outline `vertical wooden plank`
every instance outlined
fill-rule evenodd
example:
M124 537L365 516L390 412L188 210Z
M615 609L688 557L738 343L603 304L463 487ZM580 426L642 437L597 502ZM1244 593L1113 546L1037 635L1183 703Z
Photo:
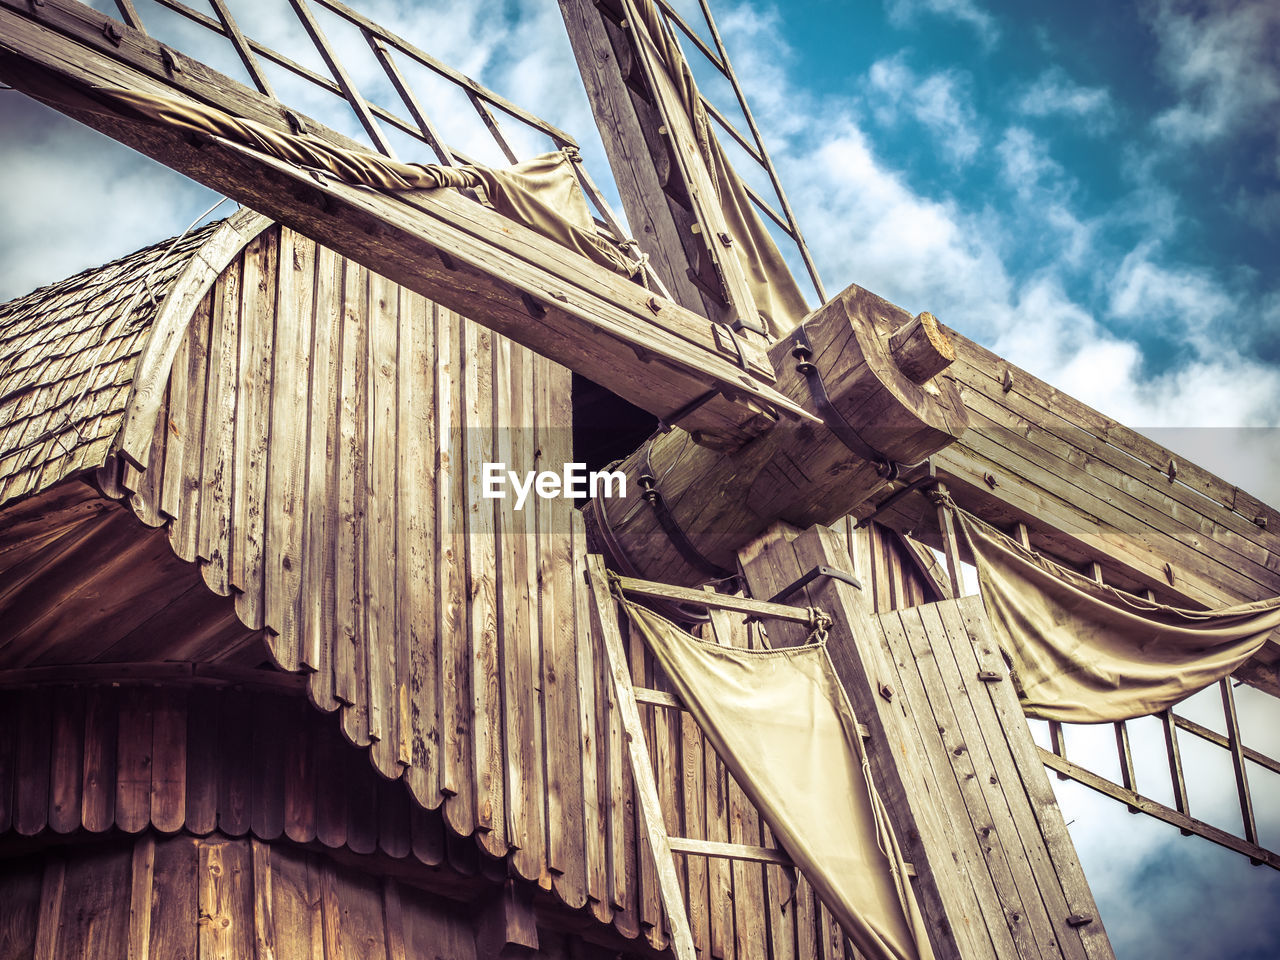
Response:
M377 821L377 846L385 855L398 859L406 858L411 850L410 797L403 783L383 780L377 783L378 812Z
M515 849L513 865L525 879L539 879L546 865L542 805L540 713L535 690L539 636L534 607L536 596L530 584L534 575L530 553L533 504L528 502L517 510L515 496L509 495L497 502L499 630L499 650L505 759L505 794L508 841ZM493 421L497 432L494 458L522 476L533 464L527 421L530 387L528 352L502 337L493 338Z
M684 836L694 839L707 839L706 806L707 787L705 772L704 738L696 722L686 710L679 713L679 722L682 741L680 754L682 765L681 771ZM703 960L710 956L710 920L708 890L708 858L689 856L684 858L690 923L696 949Z
M474 790L474 815L483 848L495 856L504 856L515 837L509 832L508 807L514 801L506 786L506 765L513 761L503 750L502 662L499 651L499 631L497 535L495 502L482 497L481 474L482 463L501 459L494 455L493 410L498 393L493 378L494 334L470 321L457 318L459 364L452 368L461 388L462 410L457 422L465 424L465 432L450 432L450 454L457 461L448 504L444 502L445 476L441 473L441 524L456 515L455 501L465 505L465 541L454 540L456 556L466 559L466 610L470 659L471 699L467 712L473 755L472 768L473 784L462 779L462 767L457 768L459 797L467 786ZM452 798L445 806L446 823L456 828L463 809L454 810ZM442 439L446 422L443 417L446 382L438 379ZM446 573L452 582L454 571L446 566L442 570L442 592ZM453 663L442 661L442 677L447 677ZM446 750L446 762L451 764L452 750Z
M56 960L62 955L60 951L59 935L62 925L62 909L65 887L66 863L59 853L50 853L45 859L35 944L32 956L34 960Z
M314 672L310 678L309 691L316 705L324 711L336 709L334 654L335 646L347 640L335 627L335 596L337 572L334 539L338 521L337 481L339 466L338 413L343 324L343 261L331 250L322 246L316 250L314 308L312 330L307 447L306 516L304 527L303 621L298 664Z
M152 889L162 891L162 895L151 897L150 944L150 960L168 960L172 958L196 958L197 946L199 868L198 841L188 836L180 835L156 842Z
M954 646L958 657L964 660L966 670L980 662L995 663L1006 680L1002 682L983 685L1018 774L1006 782L1019 782L1030 805L1063 894L1069 915L1093 917L1092 921L1072 928L1089 960L1114 960L1114 956L1068 831L1011 682L995 645L989 634L980 597L972 596L956 602L955 607L968 635L969 643Z
M325 958L345 958L342 933L342 912L341 889L332 863L325 859L318 868L319 876L320 900L323 912L323 948Z
M378 778L370 766L368 757L361 751L348 748L343 751L345 759L345 772L341 779L347 791L347 832L346 845L353 853L368 854L375 850L377 841Z
M271 846L256 839L250 839L250 847L252 875L254 954L257 960L275 960L277 939L274 912L273 878Z
M724 960L732 960L736 956L734 947L732 874L730 862L722 858L708 860L710 956ZM705 776L707 795L707 839L722 842L730 842L727 771L714 749L704 738Z
M43 690L27 688L18 695L20 715L15 767L16 775L16 788L13 824L16 833L30 837L44 830L48 822L50 798L52 712L50 700Z
M585 848L585 867L589 905L595 918L604 923L610 922L613 914L609 893L608 854L610 835L608 827L609 783L607 770L608 742L607 702L597 694L602 672L595 653L594 639L591 632L586 563L588 548L582 515L575 509L570 515L572 562L573 609L579 695L579 744L581 751L583 799L583 828Z
M115 819L117 728L119 691L100 687L91 687L86 692L83 780L81 790L81 821L86 830L94 833L105 831L114 825Z
M270 404L270 444L266 483L264 622L273 629L267 641L274 657L284 670L297 670L300 661L301 587L304 563L302 522L307 500L306 452L309 381L314 374L311 364L311 352L315 281L315 242L281 226L276 283L275 341L272 353L272 392Z
M250 695L240 690L228 690L223 693L219 703L219 731L218 754L219 758L218 829L224 834L234 837L242 836L250 830L252 823L252 702Z
M237 590L235 600L238 617L253 630L264 626L263 596L266 476L270 445L269 435L276 296L276 275L280 228L266 231L246 247L241 304L240 362L235 432L234 487L232 497L231 556L230 585Z
M170 540L176 554L183 560L193 561L197 558L199 539L199 523L203 493L203 455L207 423L205 406L209 376L211 327L214 291L210 290L196 306L184 339L187 355L185 419L180 428L183 434L182 470L174 506L174 521L170 531Z
M445 851L444 824L439 810L431 811L424 809L420 804L410 804L409 813L411 852L418 861L429 866L438 865L444 861Z
M347 809L347 791L345 787L347 760L345 754L350 748L342 740L341 734L329 723L318 731L319 735L316 742L316 782L320 787L317 792L317 839L324 845L332 849L346 845L348 824Z
M404 912L398 883L390 878L384 878L382 891L386 933L387 951L387 960L408 960L404 922Z
M151 822L157 830L170 833L181 828L186 818L187 754L187 691L180 687L164 687L154 691L151 778ZM205 717L202 722L208 723L209 718Z
M317 730L320 722L311 706L303 698L297 698L284 706L283 740L286 745L284 768L284 832L294 843L306 843L315 839L317 824L316 798L318 790L322 788L316 777L316 752Z
M148 960L151 954L152 934L153 889L156 855L156 842L153 834L147 833L138 838L133 845L132 854L127 950L127 960Z
M170 392L170 386L166 385L153 427L148 468L139 471L126 461L122 475L125 488L135 491L128 500L135 513L143 523L153 527L161 525L165 520L159 509L167 445Z
M8 833L13 821L16 788L17 772L15 765L17 741L19 735L18 712L18 698L14 696L0 697L0 833ZM78 809L75 816L79 816Z
M85 746L85 695L83 689L74 687L59 687L54 692L50 797L48 826L57 833L70 833L79 828L81 823L81 795ZM0 739L6 739L16 732L5 724ZM0 792L9 785L0 773Z
M635 700L630 688L631 678L626 664L622 637L617 622L614 603L609 591L601 557L593 556L587 560L592 586L593 627L598 631L625 731L632 768L635 772L636 799L642 813L647 851L653 860L662 892L662 900L671 937L671 947L678 960L694 960L694 947L667 837L662 821L662 812L654 780L647 775L651 765Z
M765 952L764 906L762 868L760 864L735 859L732 863L735 955L742 960L764 960ZM731 774L728 781L730 839L732 843L759 845L758 815Z
M161 518L175 519L179 514L182 495L182 483L185 473L184 461L188 446L187 431L187 405L189 393L188 375L190 371L190 343L191 335L190 328L180 341L171 365L167 393L167 417L163 409L158 419L164 450L164 473L159 486L156 507ZM197 327L201 323L198 304L190 322Z
M61 900L61 928L57 937L57 957L122 957L126 955L129 935L130 872L132 856L131 844L103 848L92 855L68 858Z
M368 398L366 414L364 457L367 466L365 504L367 522L363 561L365 572L365 670L369 708L369 738L373 743L369 756L382 775L396 778L403 770L400 764L398 709L402 679L407 685L407 665L397 657L396 626L397 594L396 559L397 458L399 339L398 295L392 283L374 272L369 278L367 369Z
M216 828L218 812L220 754L219 745L220 715L219 701L221 693L212 689L198 687L191 689L188 700L187 731L186 808L185 826L188 831L197 835L207 834Z
M254 939L252 893L252 867L249 854L249 844L245 841L218 841L206 840L200 842L199 934L198 943L200 960L242 960L253 955Z
M538 574L542 644L541 686L543 690L547 796L548 862L559 897L573 910L584 906L587 900L586 854L584 849L583 756L580 750L578 652L576 647L571 520L575 513L571 499L560 498L537 501ZM534 354L535 427L535 458L538 468L558 472L573 459L570 371Z
M145 688L135 686L124 689L121 699L117 752L116 825L129 834L141 831L150 824L151 770L153 750L153 721L154 691Z
M365 695L364 551L364 491L366 486L365 433L367 424L366 351L368 272L355 262L345 260L342 300L343 319L337 468L339 513L336 533L334 695L343 705L340 714L344 731L351 741L361 746L368 742L368 706Z
M1167 709L1159 715L1162 724L1173 792L1175 807L1180 813L1189 814L1189 805L1178 740L1172 709ZM1056 744L1054 752L1057 753ZM1059 737L1061 732L1059 725Z
M433 305L420 296L400 288L399 333L401 356L399 367L399 416L397 532L398 641L403 645L397 654L408 664L408 714L401 728L403 761L409 765L405 778L418 802L433 804L439 795L440 772L446 745L440 716L441 700L438 643L449 642L461 649L457 631L437 632L436 571L444 541L436 539L435 495L437 438L434 400L436 361Z
M264 846L265 867L269 872L269 925L263 923L264 911L259 907L256 922L268 929L255 930L255 941L259 946L259 959L263 956L261 943L267 933L271 934L272 956L285 960L323 960L323 945L313 935L313 903L309 888L308 862L312 855L284 844ZM261 898L261 885L258 878L262 872L255 849L255 896Z
M638 801L642 779L633 768L629 768L632 775L632 794L636 800L632 809L634 821L633 831L640 925L652 947L657 950L662 949L662 907L654 859L646 848L646 825L643 820L645 811ZM630 678L633 686L650 687L652 683L652 664L638 630L625 620L620 627L629 661ZM653 751L649 745L655 743L654 731L653 706L646 705L638 707L640 730L651 758ZM624 726L624 735L632 732Z
M215 593L226 596L229 592L231 505L234 482L234 445L238 400L240 317L239 307L246 253L241 253L222 273L213 287L209 369L205 403L206 419L202 456L203 484L200 495L201 505L197 554L203 562L202 573L206 582Z
M252 694L251 721L251 756L244 759L251 764L250 784L251 800L250 827L255 837L264 840L275 840L283 833L285 816L285 776L287 752L294 746L285 742L286 712L280 696L269 693Z

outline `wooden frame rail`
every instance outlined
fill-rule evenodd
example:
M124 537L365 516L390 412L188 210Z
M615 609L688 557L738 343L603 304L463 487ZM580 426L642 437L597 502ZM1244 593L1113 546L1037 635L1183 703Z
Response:
M1170 781L1176 805L1172 808L1139 793L1127 720L1113 723L1121 783L1116 783L1067 759L1065 728L1073 725L1048 720L1050 749L1039 748L1043 761L1062 779L1072 779L1125 804L1131 813L1145 813L1177 826L1184 835L1195 834L1248 856L1253 864L1264 864L1280 869L1280 854L1260 846L1247 772L1246 760L1280 774L1280 761L1242 744L1233 688L1233 677L1218 681L1227 731L1226 737L1167 709L1159 717L1163 730ZM1230 752L1236 793L1241 813L1242 837L1191 816L1185 773L1177 732L1180 728ZM955 583L959 584L960 549L948 507L940 502L938 511L945 555ZM1011 535L1026 548L1031 549L1031 532L1026 522L1015 522ZM1099 583L1105 583L1102 564L1090 561L1085 572ZM943 494L947 493L946 483L937 484ZM1148 599L1156 599L1152 590L1145 590Z
M405 117L363 98L314 15L308 0L288 0L304 32L327 65L331 75L327 77L244 33L224 0L210 0L216 19L178 0L154 0L158 5L229 41L257 91L275 100L279 100L263 66L263 60L348 103L378 152L394 157L394 152L379 124L384 124L428 147L442 165L475 162L474 158L449 145L395 59L402 56L461 89L507 162L515 164L520 159L501 129L498 112L550 140L555 147L578 149L578 143L571 135L450 66L338 0L313 0L317 6L358 30L410 116ZM626 234L583 163L574 163L580 182L597 213L597 225L621 240ZM122 18L129 26L145 32L146 26L129 0L115 0Z

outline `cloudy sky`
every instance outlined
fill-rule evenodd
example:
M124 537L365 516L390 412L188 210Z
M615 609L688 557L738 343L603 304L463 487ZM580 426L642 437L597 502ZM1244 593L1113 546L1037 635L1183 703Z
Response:
M1267 0L1019 3L978 0L792 0L712 0L724 36L831 293L855 281L914 311L925 309L1023 367L1274 503L1280 503L1280 269L1280 6ZM181 231L217 196L10 91L0 94L0 300ZM1280 946L1280 875L1055 781L1121 960L1160 955L1270 957ZM577 136L598 182L609 178L554 1L478 0L457 3L356 0L375 19ZM444 135L481 160L500 160L464 98L410 70ZM279 2L232 2L246 31L321 71ZM242 79L232 56L147 0L137 0L144 19L162 40ZM273 73L281 97L302 111L355 136L357 126L332 102ZM366 95L394 107L360 40L329 26ZM1234 814L1221 777L1208 777L1198 809L1230 828ZM1264 842L1280 846L1275 783L1262 790ZM1261 708L1245 703L1246 736L1267 747ZM707 91L732 116L737 112L721 86L701 70ZM1111 750L1080 733L1079 756L1096 750L1103 773ZM538 139L507 128L522 153L541 149ZM1208 726L1222 727L1211 696L1198 708ZM399 140L402 157L431 159ZM697 0L675 4L695 19Z

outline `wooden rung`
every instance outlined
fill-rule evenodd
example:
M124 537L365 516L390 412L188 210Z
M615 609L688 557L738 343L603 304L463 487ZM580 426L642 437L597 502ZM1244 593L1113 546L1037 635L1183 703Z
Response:
M648 688L634 687L634 692L637 702L679 710L685 710L683 702L673 695L668 693Z
M636 595L671 600L707 608L723 609L757 616L808 624L813 616L810 608L794 606L733 596L627 577L617 577L616 582L623 592Z
M673 853L679 853L716 858L785 865L792 865L791 859L781 849L714 841L677 837L671 836L669 840L669 846Z

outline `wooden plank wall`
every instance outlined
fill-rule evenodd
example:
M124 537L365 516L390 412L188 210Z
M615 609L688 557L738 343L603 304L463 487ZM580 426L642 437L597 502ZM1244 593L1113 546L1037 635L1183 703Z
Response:
M265 628L271 653L282 668L307 672L311 699L322 709L339 711L345 736L369 751L383 776L404 778L424 808L442 807L448 826L498 857L512 851L519 874L558 888L572 907L585 904L576 631L571 545L580 532L570 500L532 500L525 510L480 495L480 463L501 460L520 472L571 461L569 372L286 229L276 227L251 242L197 308L173 365L145 470L125 465L107 492L126 496L143 522L166 526L176 555L197 563L213 592L233 595L238 616L251 629Z
M40 685L0 690L0 836L34 837L45 833L61 834L158 831L278 840L450 868L453 883L465 891L465 880L485 866L474 845L447 845L441 815L414 804L402 784L379 777L359 751L346 742L333 718L320 715L303 697L265 689L179 684L132 682Z
M164 836L150 831L92 846L51 848L8 862L0 880L0 956L7 960L127 960L352 960L404 960L413 956L442 960L475 960L480 955L468 906L433 896L399 879L336 863L326 855L279 843L222 834ZM606 960L619 954L567 935L540 930L539 949L524 954L532 960Z

